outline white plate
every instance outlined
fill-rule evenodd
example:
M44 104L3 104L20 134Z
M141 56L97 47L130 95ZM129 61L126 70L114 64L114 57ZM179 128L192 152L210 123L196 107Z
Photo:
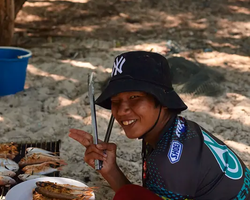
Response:
M32 192L35 187L36 189L36 182L39 181L46 181L55 182L59 184L68 184L83 187L89 187L83 183L72 179L59 177L41 177L43 178L38 178L26 181L19 184L10 189L5 198L5 200L32 200L33 197ZM95 198L94 192L93 195L90 199L90 200L94 200Z

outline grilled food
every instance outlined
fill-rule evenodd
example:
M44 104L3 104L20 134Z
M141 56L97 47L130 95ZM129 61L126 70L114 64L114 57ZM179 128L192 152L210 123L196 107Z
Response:
M50 155L42 153L32 153L34 154L27 155L20 160L18 164L22 167L27 165L38 164L46 162L56 162L61 164L62 165L66 165L66 162L62 160L59 156Z
M93 190L91 188L87 187L79 187L71 185L59 184L54 183L46 181L47 182L36 182L37 187L35 189L36 194L38 197L37 193L41 194L45 197L63 200L84 200L89 199L92 195Z
M0 185L2 186L3 185L7 185L5 186L9 185L13 185L16 184L16 181L10 177L8 176L0 176Z
M0 144L0 156L1 158L5 158L14 159L17 154L18 154L17 145L18 144L12 143L6 143L4 144Z
M0 166L4 167L9 170L16 172L19 170L19 167L17 163L12 160L11 160L7 158L0 158Z
M56 153L49 151L39 148L35 147L30 147L25 149L27 150L25 151L27 155L30 155L36 153L40 153L50 155L55 155Z
M33 195L33 200L62 200L64 199L50 198L45 196L39 193L34 190Z
M5 166L0 166L0 175L2 176L6 176L13 177L17 174L15 172L10 170Z
M22 170L25 174L36 175L42 175L49 174L53 172L60 171L62 168L59 163L53 162L46 162L39 164L29 165L25 166Z
M19 174L18 177L20 180L25 181L38 178L45 177L47 176L41 175L37 175L23 174Z
M34 190L33 193L33 200L52 200L51 198L43 196L43 195L39 193ZM54 200L56 199L52 199Z

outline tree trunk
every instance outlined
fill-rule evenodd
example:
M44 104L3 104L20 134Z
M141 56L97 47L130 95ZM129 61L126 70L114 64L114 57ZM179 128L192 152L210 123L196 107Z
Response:
M26 1L27 0L15 0L15 18L17 16L18 12L22 9L23 5Z
M0 46L7 46L11 45L13 35L14 31L14 0L0 0Z

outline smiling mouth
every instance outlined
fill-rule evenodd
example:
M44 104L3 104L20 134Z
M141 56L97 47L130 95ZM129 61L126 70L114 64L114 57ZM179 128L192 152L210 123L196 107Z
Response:
M126 121L122 121L122 124L126 126L130 125L135 122L137 121L135 120L130 120Z

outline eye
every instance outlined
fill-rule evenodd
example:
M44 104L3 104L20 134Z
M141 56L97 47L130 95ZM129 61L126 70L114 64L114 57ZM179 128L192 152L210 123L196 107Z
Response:
M140 97L137 95L133 95L129 97L131 98L129 99L135 99Z
M111 99L111 103L116 103L120 101L116 99Z

